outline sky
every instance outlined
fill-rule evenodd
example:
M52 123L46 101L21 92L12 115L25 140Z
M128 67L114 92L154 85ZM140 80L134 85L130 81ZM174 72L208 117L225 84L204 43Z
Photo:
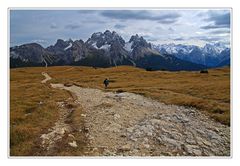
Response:
M106 30L115 31L124 38L125 41L129 41L131 36L137 34L144 37L147 41L157 45L158 44L167 44L171 43L203 46L208 43L214 43L221 42L227 46L229 46L230 42L231 30L230 26L231 18L231 11L226 9L217 10L215 9L182 10L176 9L162 10L158 9L144 10L86 10L82 9L80 10L10 10L10 46L14 46L29 43L35 42L40 44L44 47L55 44L58 38L59 39L69 40L67 39L77 40L81 39L85 41L95 32L103 32Z

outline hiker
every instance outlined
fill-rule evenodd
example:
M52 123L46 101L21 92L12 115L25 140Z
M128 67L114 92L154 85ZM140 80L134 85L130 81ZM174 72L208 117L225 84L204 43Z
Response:
M109 83L109 80L106 78L103 83L105 85L105 89L106 89Z

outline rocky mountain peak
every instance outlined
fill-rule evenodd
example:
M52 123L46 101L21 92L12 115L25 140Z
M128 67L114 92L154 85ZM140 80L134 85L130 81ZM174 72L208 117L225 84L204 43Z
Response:
M54 47L63 48L67 46L71 43L73 43L73 41L71 38L65 41L62 39L58 39L54 46Z
M80 39L81 40L76 40L72 43L77 44L77 43L80 44L84 44L84 41Z
M73 43L74 42L70 37L67 42L69 43Z
M61 47L66 47L67 43L63 40L62 39L58 39L55 45L54 46L54 47L63 48Z
M92 39L96 39L103 36L103 33L101 32L96 32L95 34L94 32L91 36Z
M133 45L132 43L132 48L143 47L151 48L151 44L146 41L143 37L138 35L138 34L131 36L130 41L129 39L130 44L132 41Z
M111 35L112 34L110 30L106 30L104 33L104 35Z
M132 35L129 41L130 42L139 40L139 37L137 33L136 35Z
M23 44L23 45L12 48L10 48L10 57L12 58L19 59L24 63L33 63L31 62L41 63L42 61L42 56L44 53L45 52L43 47L39 44L35 43L30 43L28 44Z
M43 48L40 44L36 43L31 43L27 44L24 44L20 46L17 47L28 48L34 48L43 49Z
M204 52L212 54L216 55L214 54L219 54L220 53L227 48L223 43L217 42L219 43L207 44L203 47Z
M123 38L114 31L112 32L108 30L107 29L104 33L100 32L93 33L90 38L86 41L87 44L98 49L105 45L107 45L111 46L114 42L115 45L116 43L121 45L124 46L125 42Z

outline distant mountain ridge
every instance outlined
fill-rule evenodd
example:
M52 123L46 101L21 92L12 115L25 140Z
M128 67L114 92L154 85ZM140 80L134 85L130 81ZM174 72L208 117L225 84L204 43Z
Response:
M147 42L144 38L136 34L136 35L131 36L130 40L127 42L119 35L114 31L112 32L108 30L101 32L93 33L89 39L85 43L82 39L74 41L70 39L65 41L59 38L56 43L44 49L41 45L35 43L25 44L20 46L10 47L10 67L12 68L16 67L35 66L44 66L67 65L78 65L98 67L108 67L122 65L130 65L138 67L143 68L154 70L159 70L161 69L174 71L179 70L199 70L207 67L205 65L193 63L179 58L169 54L162 53L152 47L152 44Z
M209 67L215 67L227 65L230 65L230 48L227 47L221 43L210 44L206 44L204 47L200 47L193 45L173 44L174 43L170 44L154 45L152 46L161 53L164 54L169 54L173 55L178 58L184 60L199 64L205 65Z

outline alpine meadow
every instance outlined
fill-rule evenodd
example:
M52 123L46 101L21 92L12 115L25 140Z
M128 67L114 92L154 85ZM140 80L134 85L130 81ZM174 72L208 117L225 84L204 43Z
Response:
M195 156L200 157L231 156L231 138L230 134L231 126L230 92L231 64L231 9L148 9L100 9L77 9L66 8L66 10L17 10L10 9L10 46L9 50L10 68L10 116L9 120L10 132L10 156L76 156L80 157L97 156L132 157Z

